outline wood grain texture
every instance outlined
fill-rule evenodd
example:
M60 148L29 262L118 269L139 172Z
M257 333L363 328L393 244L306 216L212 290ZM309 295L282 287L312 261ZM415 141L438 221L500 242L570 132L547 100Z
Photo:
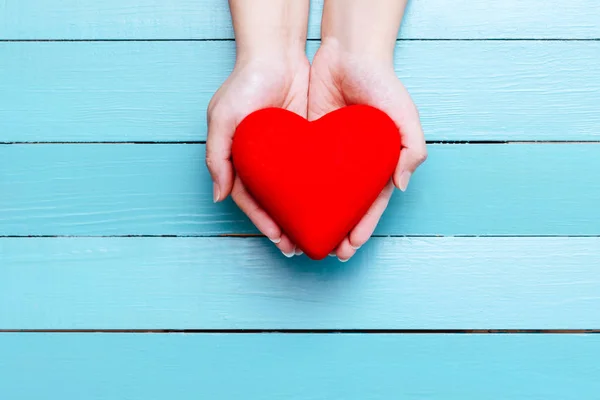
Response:
M57 43L0 43L0 141L11 142L44 141L201 141L206 139L206 108L212 95L229 74L234 62L234 44L230 42L61 42ZM397 73L410 91L419 109L427 140L600 140L600 68L591 67L600 64L600 42L443 42L403 42L398 44L395 63ZM307 51L311 58L318 47L318 43L310 42Z
M110 0L99 2L64 0L57 4L41 0L0 1L0 15L6 16L0 20L0 39L200 39L233 38L233 34L227 2L219 0L175 0L166 2L157 0ZM562 1L558 0L527 0L486 1L457 0L449 2L444 0L411 0L399 37L404 38L419 39L440 38L461 39L480 38L600 38L600 11L595 0ZM309 27L309 38L319 38L323 0L312 0Z
M600 391L600 364L596 361L600 348L600 335L338 335L263 335L65 334L1 334L0 339L0 373L3 378L0 397L10 399L117 399L143 400L171 398L184 399L251 399L255 400L304 399L413 399L458 400L482 398L493 400L542 399L568 400L595 399Z
M584 329L600 329L600 238L373 238L350 262L343 264L332 258L315 263L303 256L287 259L265 238L2 238L0 242L0 329Z
M0 145L0 235L209 235L258 233L253 226L231 201L216 205L212 203L212 184L204 162L204 145L159 144L145 145L76 144L70 145L30 145ZM500 144L496 145L429 145L430 157L414 176L406 193L396 191L376 233L380 235L600 235L600 179L600 144Z

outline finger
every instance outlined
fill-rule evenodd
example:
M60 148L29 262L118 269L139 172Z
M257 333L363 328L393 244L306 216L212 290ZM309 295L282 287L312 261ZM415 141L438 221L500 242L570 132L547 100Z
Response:
M393 183L390 181L385 187L371 206L363 218L359 222L351 232L349 236L349 244L356 250L366 243L373 233L378 223L386 208L393 193L394 187Z
M351 245L349 240L347 236L338 246L336 253L338 260L342 262L346 262L356 253L356 249L354 249Z
M287 257L290 258L294 256L296 252L296 247L295 245L287 235L283 234L282 233L280 242L276 244L277 248Z
M206 163L213 181L213 198L214 202L222 201L228 196L232 189L233 181L233 167L230 159L231 153L232 141L235 130L235 121L230 117L223 115L218 111L211 110L208 114L208 133L206 147Z
M410 178L415 171L427 158L427 154L426 143L417 108L412 101L407 92L406 95L409 100L401 107L397 107L400 112L391 115L398 127L401 133L402 145L399 162L393 176L393 180L396 187L403 191L407 189Z
M401 135L401 142L402 148L400 156L400 160L393 176L393 182L400 190L405 191L412 175L419 165L426 161L427 155L426 142L420 120L418 111L408 92L398 79L396 86L390 91L394 94L390 100L374 105L381 107L382 111L386 112L395 123L399 130Z
M415 171L427 158L427 150L415 150L408 148L403 148L401 151L399 164L394 173L394 177L393 177L395 186L404 192L407 188L412 175Z
M281 244L289 251L289 247L286 242L282 244L283 240L282 232L278 226L256 202L245 188L239 177L236 177L233 185L232 198L239 208L243 211L262 234L263 234L273 242L277 244Z

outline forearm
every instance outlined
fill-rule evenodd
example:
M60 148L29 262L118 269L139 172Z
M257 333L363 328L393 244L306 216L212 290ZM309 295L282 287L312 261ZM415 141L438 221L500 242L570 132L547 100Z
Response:
M322 22L322 41L335 41L345 51L375 58L388 62L392 61L395 44L401 22L408 0L325 0Z
M307 31L309 0L229 0L236 41L237 55L238 60L243 60L255 58L286 57L296 57L304 53Z

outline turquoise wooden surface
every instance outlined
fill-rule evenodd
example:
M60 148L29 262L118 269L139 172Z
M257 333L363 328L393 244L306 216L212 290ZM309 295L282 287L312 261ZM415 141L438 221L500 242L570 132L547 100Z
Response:
M596 399L600 390L600 366L597 356L600 351L600 335L294 335L268 334L264 335L98 334L0 334L0 374L3 379L0 389L0 397L13 400L32 399L119 399L142 400L172 398L181 399L317 399L321 400L388 399L392 398L462 400L466 399L515 400L527 399L562 400Z
M97 141L201 141L206 139L206 108L212 95L234 66L234 42L90 42L72 43L40 42L34 43L0 43L0 133L0 142ZM589 67L600 64L600 42L492 41L478 43L461 41L400 41L395 56L397 73L404 81L420 110L427 140L600 140L600 68ZM307 50L311 58L319 44L311 41Z
M264 238L0 238L0 329L372 329L591 329L600 327L600 238L375 238L359 251L358 255L345 265L332 258L316 264L304 257L287 259Z
M110 144L36 145L0 145L0 158L5 166L0 173L0 235L208 235L258 233L253 225L231 202L218 205L212 204L212 184L204 164L204 145L165 144L161 145L118 145ZM600 235L600 179L600 144L571 144L430 145L428 160L413 178L407 193L396 192L376 233L382 235Z
M233 37L226 0L110 0L99 2L72 0L63 0L57 3L39 0L0 1L0 39L208 39ZM596 0L508 0L504 1L440 0L412 0L399 37L423 39L524 38L600 38L600 9ZM312 0L308 37L318 38L320 34L319 24L323 0Z
M284 258L266 239L229 237L257 232L232 204L213 205L202 143L206 137L205 109L212 94L233 67L234 47L226 0L13 1L0 1L0 143L28 143L0 145L0 399L151 399L155 398L268 399L597 399L600 392L600 335L565 333L600 328L600 97L600 8L595 0L537 0L479 1L412 0L399 36L394 66L418 105L428 141L477 141L481 144L430 144L430 158L412 180L407 193L396 192L375 237L346 265L331 258L316 264L304 257ZM353 329L355 334L255 334L223 333L228 330ZM563 334L439 334L443 330L562 330ZM320 1L312 1L307 55L318 49ZM84 333L107 329L152 331L164 333ZM222 330L218 333L174 334L168 330ZM174 144L90 144L84 142L170 142ZM19 330L81 330L77 333L20 332ZM425 335L398 332L425 329L439 332ZM374 334L370 330L397 330L395 334Z

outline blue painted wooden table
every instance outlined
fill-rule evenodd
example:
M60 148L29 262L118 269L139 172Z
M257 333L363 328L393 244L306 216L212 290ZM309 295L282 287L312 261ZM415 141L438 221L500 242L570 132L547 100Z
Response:
M396 192L374 238L346 265L330 259L315 264L304 257L285 259L230 202L213 206L209 176L204 166L205 112L209 99L234 66L234 41L226 2L218 0L2 1L0 8L0 399L462 399L600 399L600 307L600 8L596 0L543 0L476 1L412 0L397 42L395 67L421 111L430 156L405 193ZM322 1L312 1L307 51L310 58L317 49Z

